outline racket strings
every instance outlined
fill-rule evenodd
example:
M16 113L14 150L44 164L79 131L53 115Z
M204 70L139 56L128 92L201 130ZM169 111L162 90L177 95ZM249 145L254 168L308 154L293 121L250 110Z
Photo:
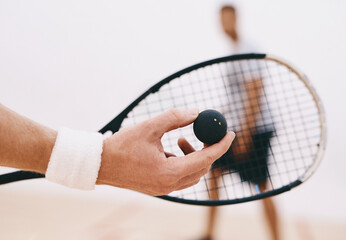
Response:
M193 70L178 77L163 86L156 93L151 94L142 101L128 114L128 118L124 120L122 127L133 125L157 115L171 108L186 108L197 107L201 111L207 109L214 109L223 113L228 123L228 130L236 132L238 136L226 156L216 161L211 171L219 171L220 175L211 172L202 178L199 184L184 190L174 192L170 195L183 199L200 200L210 200L216 191L219 200L239 199L258 195L258 183L266 184L266 191L275 190L296 180L307 171L312 164L317 152L321 133L318 108L308 89L296 74L287 67L276 62L260 59L251 59L217 63ZM163 136L162 141L165 151L182 156L182 152L177 145L178 137L185 137L196 149L200 149L204 146L195 137L192 130L192 125L169 132ZM240 139L242 135L250 136L245 141ZM243 148L243 153L239 154L239 150Z
M286 87L292 91L287 91L284 93L288 103L288 99L299 99L298 93L299 94L305 98L300 101L301 104L292 105L292 104L288 106L289 120L284 123L294 123L296 119L302 119L303 117L307 119L312 118L316 118L318 115L317 108L310 103L316 104L312 100L311 95L305 94L302 91L303 89L296 86L291 74L288 82L291 84L286 84ZM298 152L300 156L295 156L302 160L305 168L309 166L306 162L306 159L313 159L313 154L317 151L315 151L310 147L306 147L313 144L311 141L311 137L309 137L309 132L319 130L319 126L315 126L310 123L308 125L306 121L301 124L290 124L290 126L283 129L288 136L290 128L292 133L299 132L304 134L298 142L307 142L306 146L303 144L296 145L295 147L291 146L294 144L286 144L290 147L290 151L296 153ZM310 150L310 155L304 158L303 145L305 150ZM294 164L296 169L298 169L296 161L292 161ZM309 103L307 106L301 107L307 103ZM288 95L288 93L292 93L293 96ZM309 97L311 99L305 99ZM300 115L297 118L296 115ZM283 83L283 81L280 82Z

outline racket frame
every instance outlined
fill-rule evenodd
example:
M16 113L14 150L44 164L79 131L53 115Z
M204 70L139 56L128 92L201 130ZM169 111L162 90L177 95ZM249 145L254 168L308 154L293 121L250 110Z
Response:
M174 79L199 68L218 63L240 60L259 59L263 59L276 62L286 67L291 71L296 74L308 90L312 96L319 112L320 130L320 138L318 150L315 155L312 166L298 179L285 186L255 195L242 198L227 200L192 200L179 198L167 195L162 196L158 196L158 198L176 202L195 205L216 206L231 204L236 204L261 199L268 197L277 195L290 190L304 182L311 177L318 167L323 157L325 151L327 138L326 134L327 128L323 105L315 90L304 73L298 70L286 61L280 59L274 56L265 54L250 53L248 54L241 54L228 56L205 61L186 68L171 75L160 81L151 87L136 99L127 107L99 131L99 132L103 134L109 131L116 133L121 127L122 122L133 109L144 99L149 95L159 91L160 88ZM0 176L0 185L16 181L46 177L42 174L26 171L18 171L1 175Z

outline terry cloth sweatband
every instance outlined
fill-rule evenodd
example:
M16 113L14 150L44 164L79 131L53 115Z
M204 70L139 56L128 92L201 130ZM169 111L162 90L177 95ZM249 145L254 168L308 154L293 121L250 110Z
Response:
M103 140L104 138L102 134L94 132L88 132L72 130L67 128L60 128L58 132L57 138L54 146L52 152L46 173L46 178L50 181L73 188L85 190L92 190L94 189L101 163L101 157L103 145Z

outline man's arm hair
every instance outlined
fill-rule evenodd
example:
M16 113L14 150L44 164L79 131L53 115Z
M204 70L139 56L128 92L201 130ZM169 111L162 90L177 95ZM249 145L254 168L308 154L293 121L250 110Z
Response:
M51 153L56 140L57 132L51 129L41 125L29 119L14 112L0 104L0 166L4 166L42 173L45 173L46 171Z

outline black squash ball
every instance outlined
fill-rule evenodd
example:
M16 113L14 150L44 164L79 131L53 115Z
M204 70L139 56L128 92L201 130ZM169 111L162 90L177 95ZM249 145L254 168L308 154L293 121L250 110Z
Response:
M196 136L200 141L206 144L210 145L214 144L218 142L226 135L227 131L227 123L225 117L219 112L215 110L207 110L200 112L193 124L193 129Z

